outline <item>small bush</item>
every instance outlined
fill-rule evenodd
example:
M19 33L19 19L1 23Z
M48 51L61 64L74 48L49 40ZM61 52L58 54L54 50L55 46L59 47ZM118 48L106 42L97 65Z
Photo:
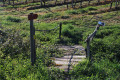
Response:
M80 9L80 13L87 13L87 11L82 9L81 11Z
M111 79L111 80L115 79L116 80L116 79L119 75L120 71L119 72L120 67L119 69L119 64L114 64L116 63L111 62L107 59L101 59L101 61L100 59L98 63L97 61L91 64L88 60L86 61L81 62L77 65L74 67L72 74L73 78L76 80L76 79L81 80L88 80L86 79L91 80L104 80ZM81 77L81 79L78 78Z
M67 26L67 27L63 29L62 34L62 35L67 37L70 38L71 38L72 42L76 44L78 44L79 41L82 40L83 35L82 37L82 31L79 30L79 28L76 28L70 25Z
M91 11L92 10L98 10L96 8L90 7L87 9Z
M46 14L38 17L41 19L48 18L56 18L56 17L61 15L58 13L50 13Z
M97 14L97 12L88 12L88 15L92 15Z
M8 16L7 19L8 21L15 22L21 22L21 19L14 17Z
M6 36L1 37L5 39L1 42L0 43L2 43L0 46L1 46L0 49L4 54L3 58L7 56L10 56L11 58L15 58L19 56L18 54L20 54L28 57L30 55L27 53L29 50L30 43L29 40L23 40L23 37L19 35L19 32L15 32L17 31L13 32L15 31L11 32L10 34L6 34L8 35Z
M66 19L70 18L70 16L61 16L62 19Z
M72 15L73 14L78 14L80 13L76 10L71 10L67 11L67 13Z
M49 14L44 15L44 18L48 18L53 17L53 14L49 13Z

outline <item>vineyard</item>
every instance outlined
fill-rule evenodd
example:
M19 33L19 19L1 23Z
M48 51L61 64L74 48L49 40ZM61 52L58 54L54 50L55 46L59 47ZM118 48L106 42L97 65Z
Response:
M120 80L120 0L0 0L0 80ZM31 15L36 14L32 22L31 20L30 13ZM31 39L33 39L33 45L31 45Z
M95 5L96 4L97 5L106 4L110 4L110 8L111 10L112 6L114 2L115 4L116 9L120 3L120 1L118 0L96 0L98 1L94 0L95 1L91 0L66 0L60 1L62 0L58 1L60 0L24 0L26 1L22 0L20 1L18 0L1 0L1 1L3 4L3 6L13 5L11 6L16 7L19 5L21 5L25 4L26 5L32 3L37 3L37 7L32 7L33 10L35 8L47 7L51 7L58 6L59 4L59 6L63 5L67 5L67 9L68 7L68 5L71 4L73 9L74 7L75 9L75 7L77 3L80 4L80 7L83 7L83 3L86 1L87 1L87 5L92 5L90 4ZM27 8L30 9L31 9L31 8ZM39 5L41 6L38 6Z

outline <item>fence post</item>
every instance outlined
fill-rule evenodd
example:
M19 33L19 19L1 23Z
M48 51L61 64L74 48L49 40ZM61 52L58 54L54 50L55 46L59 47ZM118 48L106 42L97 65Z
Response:
M87 41L87 49L86 53L88 53L86 55L90 62L92 62L92 54L90 52L90 42L96 34L96 33L100 26L104 26L105 24L104 23L99 21L98 24L95 29L93 33L89 35L85 41L86 43Z
M35 19L39 16L36 14L30 13L28 16L29 21L30 19L30 40L31 54L31 64L34 65L36 60L36 56L35 43L35 29L33 25L33 19Z
M90 40L91 39L87 40L87 56L90 60Z
M61 39L61 35L62 27L62 23L60 23L59 27L60 25L59 34L59 39Z

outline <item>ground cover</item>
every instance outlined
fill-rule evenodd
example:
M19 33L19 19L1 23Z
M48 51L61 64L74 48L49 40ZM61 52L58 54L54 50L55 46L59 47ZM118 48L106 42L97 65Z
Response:
M0 35L0 79L5 80L15 79L17 80L21 79L28 80L36 79L34 80L54 80L58 79L63 80L68 76L68 74L63 72L64 71L54 68L50 70L47 68L51 66L55 67L55 64L51 58L52 57L61 57L63 56L63 52L58 50L57 46L62 44L67 45L73 45L78 44L83 46L86 47L86 43L84 43L85 40L89 34L93 32L96 25L99 20L105 22L105 26L100 28L96 36L91 43L91 52L93 56L93 60L92 64L87 60L81 62L77 65L70 71L69 75L70 75L72 80L103 80L103 79L107 80L109 79L114 80L119 79L120 67L119 62L120 50L119 52L120 45L119 41L120 37L119 29L120 21L120 12L118 11L111 11L109 12L105 11L107 7L109 4L108 5L90 6L83 8L74 9L70 8L71 9L67 10L64 8L65 6L49 8L45 8L34 10L26 10L23 6L23 10L21 9L17 9L19 10L12 8L0 7L0 21L1 27L0 25L0 30L6 33L5 35ZM30 63L30 48L29 33L30 31L29 26L29 22L27 18L27 15L31 12L36 13L40 16L37 17L39 18L34 21L34 25L36 29L45 30L51 29L58 25L61 21L62 23L62 40L58 39L59 35L58 36L59 30L59 29L54 30L56 31L48 32L36 32L36 46L37 60L35 66L31 66ZM106 12L101 12L101 10L103 10Z

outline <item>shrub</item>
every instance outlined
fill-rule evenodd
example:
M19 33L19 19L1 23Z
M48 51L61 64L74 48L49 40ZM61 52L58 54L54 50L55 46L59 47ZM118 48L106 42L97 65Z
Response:
M82 80L90 79L88 80L102 80L113 79L117 80L116 79L119 75L120 71L118 70L120 69L118 64L111 62L107 59L103 59L99 60L99 61L100 62L96 61L93 63L92 64L87 60L84 61L79 63L79 64L74 67L72 74L74 76L71 76L75 79ZM81 77L81 79L78 78Z
M70 25L67 26L67 27L63 29L62 34L62 35L67 37L71 39L72 41L72 43L78 44L79 41L82 40L83 35L82 37L82 30L81 32L79 28L76 28Z
M38 17L41 19L48 18L56 18L56 17L61 15L58 13L50 13L46 14Z
M49 14L44 15L44 18L48 18L53 17L53 14L49 13Z
M7 19L8 21L15 22L21 22L21 19L14 17L8 16Z
M88 7L88 10L91 10L89 11L94 10L98 10L94 7Z
M66 16L68 15L64 16L61 16L62 19L66 19L70 18L70 16Z
M5 54L4 55L3 57L10 56L11 58L15 58L19 56L18 54L20 54L28 57L28 54L27 53L29 49L30 43L28 40L23 40L22 36L19 35L19 32L15 31L11 32L10 34L6 34L8 35L6 36L1 37L4 38L4 41L1 42L2 44L1 48L0 46L1 51Z
M88 15L93 15L99 13L97 12L93 11L95 12L88 12Z
M88 11L81 9L83 10L79 10L80 13L86 13Z
M72 15L73 14L78 14L80 13L76 10L68 10L67 13Z

